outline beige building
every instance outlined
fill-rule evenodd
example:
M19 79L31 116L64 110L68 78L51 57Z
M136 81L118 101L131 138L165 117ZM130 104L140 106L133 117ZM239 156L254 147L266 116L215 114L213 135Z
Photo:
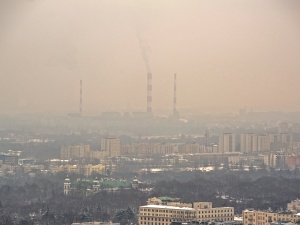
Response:
M246 153L248 153L257 152L258 148L258 135L256 134L251 133L247 133L245 134L241 134L241 152Z
M278 153L269 153L265 155L264 156L264 165L269 166L267 167L278 168L286 168L287 166L287 160L290 155L286 153L280 152L276 152Z
M234 207L224 207L212 208L212 202L196 202L192 204L190 203L181 203L178 201L167 201L165 202L157 198L152 198L147 201L148 205L140 206L139 211L138 219L139 225L169 225L175 221L185 222L196 221L234 221Z
M266 134L261 134L263 135L259 135L258 138L258 150L259 152L266 151L270 151L270 139L268 135Z
M269 135L265 135L249 133L244 133L246 134L241 134L241 152L246 153L252 153L266 151L270 151L270 137Z
M90 154L90 145L84 144L79 144L81 145L76 145L62 146L61 149L61 158L62 160L73 159L80 159L89 158Z
M269 134L270 142L273 143L279 142L284 143L291 145L292 145L293 139L292 134L288 133L281 133L279 134Z
M156 143L137 143L139 144L127 145L122 145L121 148L121 155L128 155L132 154L139 155L160 155L177 154L175 153L182 154L188 154L207 153L218 152L218 145L209 146L205 147L204 145L194 144L176 144Z
M174 154L176 151L176 146L171 144L150 143L149 143L138 143L140 144L136 144L132 145L132 151L134 154L141 155L161 155Z
M45 165L22 165L23 172L25 173L40 171L45 169L44 166Z
M102 164L93 165L91 164L87 164L89 165L85 165L84 168L84 174L87 176L89 176L93 174L93 173L104 174L105 174L106 170L106 166Z
M300 199L296 199L296 200L291 201L291 203L288 203L287 206L287 210L300 212Z
M281 133L280 136L280 140L283 144L284 143L288 144L288 146L292 146L293 141L293 137L292 134L286 133Z
M223 133L223 134L219 136L219 152L224 153L231 152L235 152L236 150L236 144L235 135L231 133Z
M261 211L251 210L244 210L243 213L243 224L246 225L268 225L271 223L283 221L290 221L294 223L300 219L300 214L295 214L291 212L280 212L282 213L270 212Z
M152 143L139 143L128 146L122 146L121 148L122 154L126 154L145 155L161 155L170 154L174 153L174 146L166 144Z
M204 149L200 147L203 147L198 144L180 144L178 147L178 153L181 154L191 154L200 153L204 152Z
M121 155L121 150L120 139L116 138L105 138L101 140L101 151L105 151L105 155L108 157L116 157Z
M54 173L61 172L63 171L68 173L83 174L87 176L89 176L93 174L94 173L105 174L105 165L101 164L94 165L90 164L86 164L88 165L69 165L51 166L49 168L50 172Z

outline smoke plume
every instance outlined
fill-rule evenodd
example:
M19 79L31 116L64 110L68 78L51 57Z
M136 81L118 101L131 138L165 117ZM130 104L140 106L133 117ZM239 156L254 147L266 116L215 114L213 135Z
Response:
M138 38L141 50L141 53L146 66L147 72L147 73L151 73L151 65L150 61L151 47L147 42L146 40L141 34L140 30L137 29L137 38Z

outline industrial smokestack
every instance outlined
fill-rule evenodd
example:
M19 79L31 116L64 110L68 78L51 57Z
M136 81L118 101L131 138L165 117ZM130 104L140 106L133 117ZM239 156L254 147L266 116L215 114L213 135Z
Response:
M82 80L80 80L80 99L79 112L80 116L82 116Z
M147 111L148 113L152 113L152 73L148 73L147 76Z
M137 37L138 37L141 50L141 52L147 71L147 113L151 113L152 115L152 77L150 59L151 48L142 36L140 31L137 26Z
M174 75L174 86L173 101L173 115L175 116L177 113L176 102L177 104L176 93L176 72Z

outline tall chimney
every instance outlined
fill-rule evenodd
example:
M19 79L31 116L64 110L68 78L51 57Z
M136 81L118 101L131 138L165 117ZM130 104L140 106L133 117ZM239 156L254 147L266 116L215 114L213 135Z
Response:
M147 76L147 111L148 113L152 113L152 73L148 73Z
M79 111L81 117L82 115L82 80L80 80L80 102Z
M174 116L177 115L177 110L176 105L177 101L176 96L176 72L174 75L174 86L173 101L173 114Z

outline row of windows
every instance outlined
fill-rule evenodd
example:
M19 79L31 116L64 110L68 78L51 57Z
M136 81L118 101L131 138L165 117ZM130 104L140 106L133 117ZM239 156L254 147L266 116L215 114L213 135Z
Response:
M198 212L203 213L219 213L222 212L220 213L227 212L233 212L233 209L226 209L222 210L201 210Z
M173 213L167 214L169 213L163 214L157 214L151 213L153 214L147 213L149 214L145 213L141 213L138 215L143 216L143 215L145 216L149 216L164 217L175 217L173 216L177 217L175 216L184 217L191 217L191 216L195 217L195 214L194 213L190 214L177 214L175 213L171 214Z
M145 220L152 221L157 221L161 222L159 221L166 222L172 222L170 221L174 220L174 218L172 219L156 218L142 217L140 217L141 222L142 221L147 221ZM234 218L218 218L218 220L225 221L230 221Z
M165 210L151 209L145 209L141 208L141 211L156 212L185 212L188 210Z
M142 221L141 224L155 225L167 225L170 223L158 223L154 222L156 223L150 222L147 223L145 220L144 224Z
M141 220L146 220L159 221L168 221L166 222L171 221L171 219L167 219L161 218L163 219L159 218L155 218L141 217Z
M144 215L142 214L147 215L152 215L167 214L195 214L195 211L169 211L165 212L156 212L148 213L144 212L144 213L142 212L139 214Z
M218 217L222 216L220 217L227 216L232 216L232 214L226 214L228 215L224 214L219 215L221 214L216 215L218 214L212 215L214 214L210 215L202 215L200 216L199 214L198 218L205 218L214 217Z
M218 213L229 212L233 212L233 209L226 209L222 210L218 209L219 210L199 210L199 213ZM156 212L161 212L176 211L174 210L166 210L150 209L143 209L142 207L141 211ZM179 210L182 212L184 211Z

